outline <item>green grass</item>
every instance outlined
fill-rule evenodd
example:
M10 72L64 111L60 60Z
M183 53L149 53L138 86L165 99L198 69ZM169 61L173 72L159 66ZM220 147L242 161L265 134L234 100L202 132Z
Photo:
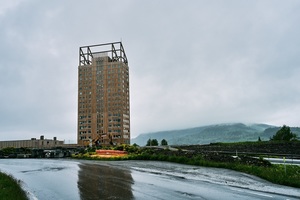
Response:
M19 183L14 178L10 176L0 172L0 199L7 200L28 200L28 198L26 194L22 189Z
M277 165L277 164L270 167L246 166L241 166L237 165L235 166L231 166L231 169L243 172L257 176L269 181L277 184L295 187L300 188L300 167L295 165L285 165L287 166L281 165Z
M224 168L242 172L260 177L261 178L277 184L295 187L300 188L300 166L292 165L272 165L268 167L251 165L242 164L236 163L220 162L208 161L201 158L201 156L197 156L189 158L182 156L170 156L154 154L143 153L139 155L133 155L129 156L129 159L138 160L151 160L166 161L184 164L195 165L200 166L220 168Z

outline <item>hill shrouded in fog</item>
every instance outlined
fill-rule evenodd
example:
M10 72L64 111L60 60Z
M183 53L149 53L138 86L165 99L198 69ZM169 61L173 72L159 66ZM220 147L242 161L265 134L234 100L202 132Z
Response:
M232 142L253 141L257 141L259 137L264 141L268 140L281 128L275 126L264 124L256 124L246 125L242 123L234 123L230 124L219 124L192 128L179 130L164 131L142 134L135 138L131 139L131 144L135 143L141 146L145 146L148 139L157 139L160 144L161 139L166 139L169 145L183 145L202 144L206 144L218 142ZM291 131L299 136L300 136L300 128L291 127Z

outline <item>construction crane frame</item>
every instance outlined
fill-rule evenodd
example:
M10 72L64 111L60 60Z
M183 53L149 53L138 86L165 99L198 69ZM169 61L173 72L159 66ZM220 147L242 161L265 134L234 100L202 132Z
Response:
M113 62L122 62L126 64L128 64L128 62L125 51L123 47L122 42L115 42L111 43L108 43L96 45L83 46L79 48L79 66L90 65L92 64L92 58L96 56L96 55L107 54L110 58L112 63Z

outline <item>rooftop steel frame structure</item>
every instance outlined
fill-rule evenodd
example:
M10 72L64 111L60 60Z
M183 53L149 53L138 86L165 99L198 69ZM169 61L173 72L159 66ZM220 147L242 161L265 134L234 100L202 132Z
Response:
M79 66L90 65L92 64L92 59L98 55L106 55L111 58L111 62L115 62L119 61L128 64L128 62L125 51L123 47L122 42L115 42L111 43L108 43L96 45L83 46L79 48Z

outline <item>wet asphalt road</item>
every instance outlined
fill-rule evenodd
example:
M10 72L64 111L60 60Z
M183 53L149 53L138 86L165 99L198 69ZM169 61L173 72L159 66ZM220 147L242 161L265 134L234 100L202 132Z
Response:
M300 189L276 185L249 175L224 169L219 169L199 167L164 162L144 161L119 161L109 162L70 160L42 159L2 159L0 162L0 170L13 175L17 179L22 181L24 189L28 192L31 199L49 200L56 199L71 200L82 199L86 200L103 199L175 199L226 199L230 200L237 199L300 199Z

